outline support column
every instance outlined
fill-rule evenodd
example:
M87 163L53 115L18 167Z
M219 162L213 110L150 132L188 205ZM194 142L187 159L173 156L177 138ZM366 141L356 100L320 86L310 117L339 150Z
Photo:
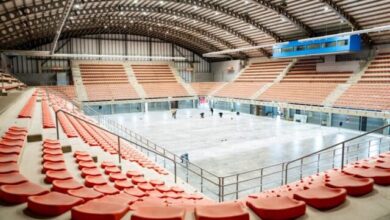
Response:
M390 128L389 127L384 129L383 130L383 134L385 135L389 135L390 133ZM389 125L390 123L390 119L384 119L384 126L387 125Z
M329 113L328 115L327 122L327 126L330 127L332 126L332 113Z
M144 112L147 113L148 111L148 102L145 102L144 105Z

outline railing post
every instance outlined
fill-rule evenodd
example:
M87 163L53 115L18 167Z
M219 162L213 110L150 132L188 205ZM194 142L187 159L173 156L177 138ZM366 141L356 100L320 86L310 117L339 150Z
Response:
M304 178L303 177L303 159L301 159L300 162L300 179Z
M284 185L284 178L283 180L284 175L284 171L285 163L283 163L282 166L281 178L281 182L280 186ZM286 172L287 174L287 170L286 168Z
M200 183L201 187L201 193L203 193L203 169L199 170L201 171L200 175L201 181Z
M221 190L222 196L222 203L224 200L224 178L222 178L222 183L221 188L222 186Z
M122 171L121 158L121 146L120 141L120 137L118 134L118 155L120 168Z
M288 169L289 163L286 163L285 176L284 180L285 178L285 182L283 183L287 184L288 182ZM282 174L283 172L283 167L282 169ZM282 167L284 164L283 162Z
M239 193L239 174L237 174L236 177L236 199L238 199Z
M263 169L265 168L261 168L260 175L260 192L262 192L263 184Z
M59 129L58 124L59 126L58 119L58 115L59 111L55 112L56 127L56 132L57 140L59 140Z
M320 154L318 154L317 163L317 173L319 173L320 167L319 169L320 161Z
M221 179L223 178L219 177L218 178L218 191L219 189L218 196L219 202L222 202L222 189L221 182L222 182Z
M174 180L176 184L177 182L177 166L176 161L173 161L174 165ZM165 167L165 157L164 159L164 169Z
M342 171L344 166L344 162L345 148L345 142L343 142L342 145L342 153L341 158L342 156L341 161L341 169Z

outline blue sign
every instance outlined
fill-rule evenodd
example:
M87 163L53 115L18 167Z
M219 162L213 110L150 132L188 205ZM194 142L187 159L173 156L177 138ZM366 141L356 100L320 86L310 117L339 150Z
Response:
M361 49L361 39L360 35L350 35L346 36L332 37L326 38L309 40L301 41L291 41L273 46L273 58L286 58L307 56L322 55L331 54L346 53L350 53L359 52Z

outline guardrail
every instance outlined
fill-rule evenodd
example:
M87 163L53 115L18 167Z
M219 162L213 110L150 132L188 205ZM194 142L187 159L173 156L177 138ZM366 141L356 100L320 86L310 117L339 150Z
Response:
M367 139L368 135L381 131L390 127L390 125L384 126L349 139L325 148L294 160L231 175L225 176L218 176L194 164L187 161L181 161L180 157L127 128L121 124L115 122L103 115L99 115L97 120L99 124L88 123L118 137L120 141L125 141L132 145L151 159L173 173L176 181L179 178L195 187L202 193L211 198L221 202L226 200L237 199L249 194L261 192L270 189L298 180L310 175L333 168L341 168L346 164L361 159L367 158L385 151L390 151L390 139L382 137L380 138ZM61 111L71 117L81 118L66 111Z

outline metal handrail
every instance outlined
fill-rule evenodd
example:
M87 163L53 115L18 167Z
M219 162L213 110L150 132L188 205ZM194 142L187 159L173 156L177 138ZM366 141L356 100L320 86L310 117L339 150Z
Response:
M285 184L289 183L288 182L288 174L289 166L291 163L299 161L312 156L320 154L320 153L331 149L341 145L342 146L341 150L342 150L341 168L342 170L345 164L345 163L344 159L346 143L368 135L387 128L390 127L390 124L383 126L365 133L359 135L343 141L339 143L335 144L325 148L312 153L306 155L296 159L286 162L285 175Z

